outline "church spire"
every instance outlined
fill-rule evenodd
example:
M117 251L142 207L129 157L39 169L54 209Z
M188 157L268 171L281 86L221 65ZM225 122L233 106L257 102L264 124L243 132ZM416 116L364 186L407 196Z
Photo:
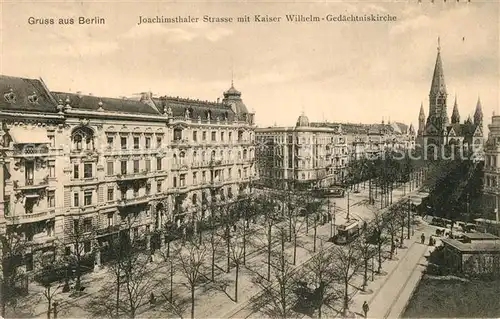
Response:
M421 119L425 120L425 115L423 105L423 101L421 104L419 115L419 119Z
M437 54L434 71L433 76L430 93L431 96L437 96L441 93L442 94L446 94L446 88L442 63L441 57L441 53L440 40L438 36L438 41Z
M482 125L483 121L483 116L482 107L479 95L478 98L477 103L474 115L474 124L478 125Z
M456 124L460 123L460 117L458 109L457 100L456 94L455 96L455 100L452 114L451 118L451 122L452 124Z
M417 133L420 137L421 134L422 136L425 129L425 115L423 105L423 103L421 103L421 105L419 114L418 125L418 129Z

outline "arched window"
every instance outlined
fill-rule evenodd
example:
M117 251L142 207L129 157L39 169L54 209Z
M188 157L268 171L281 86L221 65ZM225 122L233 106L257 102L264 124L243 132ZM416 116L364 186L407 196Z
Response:
M174 154L173 157L173 162L174 164L178 164L178 159L176 154Z
M74 134L73 141L74 149L81 151L82 149L82 136L80 134L76 134L75 136Z
M75 129L73 133L72 134L72 139L73 149L80 151L84 149L90 151L94 150L94 134L92 130L88 127L80 127L76 129Z
M224 158L224 153L221 149L220 154L220 159L223 160Z
M196 193L192 195L192 204L195 205L197 204L197 195Z
M238 176L241 180L242 174L241 169L238 169Z
M242 155L241 151L238 151L238 159L241 160L242 159Z
M181 151L179 155L180 159L180 163L183 164L184 164L185 158L185 152L183 151Z
M244 149L243 153L243 157L246 161L247 157L247 151L248 150Z
M206 152L204 151L202 151L202 161L206 161Z
M231 160L232 160L232 152L230 149L228 152L228 159Z
M216 154L215 150L214 149L211 153L211 160L215 160Z
M195 151L193 151L193 161L196 162L197 160L197 152Z

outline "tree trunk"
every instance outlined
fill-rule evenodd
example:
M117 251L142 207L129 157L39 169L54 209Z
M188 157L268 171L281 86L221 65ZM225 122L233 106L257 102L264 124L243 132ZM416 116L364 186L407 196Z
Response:
M120 271L118 270L116 292L116 317L119 318L119 311L120 293Z
M270 281L271 269L271 249L272 249L271 245L272 237L271 238L272 232L271 234L272 228L272 226L269 222L268 227L268 253L267 259L268 269L267 276L267 280Z
M173 301L173 280L174 276L173 265L172 261L170 259L170 283L169 300L171 304Z
M195 317L195 286L193 283L191 286L191 318L194 319Z
M246 224L247 226L247 222L245 219L243 229L243 263L245 266L246 262L246 235L247 229Z
M293 258L293 265L296 265L297 247L297 235L295 230L294 232L294 241Z
M227 249L227 271L225 272L229 273L230 271L230 233L229 224L226 229L226 233L227 237L226 239Z
M313 242L313 252L316 252L316 247L317 231L317 223L315 219L314 231Z
M378 268L377 273L379 273L380 275L382 268L382 245L380 241L382 239L379 239L378 248Z
M235 302L238 302L238 285L239 269L239 262L237 262L236 265L235 283Z
M349 281L346 277L345 279L344 286L344 296L343 300L344 306L344 316L348 315L347 314L348 308L349 297L348 296L348 289Z
M363 291L367 291L366 290L368 279L368 258L364 258L364 268L363 285Z

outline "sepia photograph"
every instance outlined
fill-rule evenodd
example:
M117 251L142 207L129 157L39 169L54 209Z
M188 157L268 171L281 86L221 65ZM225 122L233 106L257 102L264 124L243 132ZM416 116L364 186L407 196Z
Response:
M418 0L186 1L33 1L0 0L0 318L500 318L500 43L499 39L500 3L496 0Z

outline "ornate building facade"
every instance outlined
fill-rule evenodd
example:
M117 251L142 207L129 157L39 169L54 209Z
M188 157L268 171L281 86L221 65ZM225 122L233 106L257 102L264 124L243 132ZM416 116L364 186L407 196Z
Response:
M311 187L316 181L330 175L334 182L340 183L344 177L348 159L348 152L346 140L340 125L336 127L316 127L311 125L306 115L300 115L294 127L280 127L258 128L256 132L257 152L257 165L260 182L267 186L274 187L285 187L306 188Z
M448 95L444 76L443 65L441 57L441 49L438 43L438 50L431 85L429 96L429 113L426 120L423 104L421 106L418 120L419 124L417 142L418 146L427 151L427 157L435 157L439 155L436 151L445 146L452 146L457 150L464 149L474 151L478 158L482 160L483 154L483 116L481 104L479 97L476 107L473 119L469 118L461 124L456 95L451 119L451 123L448 117L447 107Z
M2 137L0 180L0 233L15 232L33 244L33 251L25 258L28 269L33 267L33 260L41 256L57 254L54 248L67 246L68 235L76 224L89 232L97 229L94 240L84 243L85 252L91 252L98 245L106 245L109 236L120 231L126 223L133 222L131 236L147 234L147 244L161 245L165 237L151 239L149 235L170 221L179 225L201 219L209 214L207 207L209 202L225 203L248 191L248 183L254 176L255 139L254 114L248 111L239 92L233 86L225 92L222 101L212 102L165 96L156 98L150 93L143 93L139 98L111 98L61 92L50 92L42 80L0 76L0 86L3 96L0 102L0 133Z
M485 144L484 181L484 189L485 217L488 219L500 222L499 210L500 190L500 116L494 116L492 118L492 122L488 126L489 131L488 138Z

